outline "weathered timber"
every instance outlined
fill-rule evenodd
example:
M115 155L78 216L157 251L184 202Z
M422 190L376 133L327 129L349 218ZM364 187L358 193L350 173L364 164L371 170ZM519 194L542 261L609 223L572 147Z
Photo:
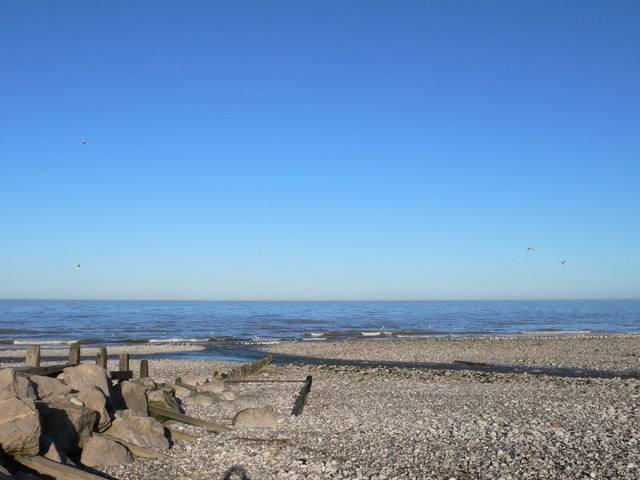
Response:
M129 369L129 354L125 353L119 355L119 370L122 371L128 371Z
M63 372L64 368L66 368L73 365L67 364L57 364L59 365L54 365L34 367L15 367L16 374L22 376L35 375L50 376L57 375Z
M145 378L149 377L149 365L148 360L144 359L140 361L140 378Z
M197 436L181 431L177 429L168 427L167 425L163 425L168 432L171 439L176 440L180 440L192 443L196 442L198 438Z
M493 364L481 362L467 361L458 360L454 360L454 363L469 365L476 366L493 366Z
M19 455L14 457L15 460L23 465L36 471L41 474L50 476L58 480L104 480L104 477L95 475L71 466L61 464L41 456L27 456Z
M250 364L244 364L239 367L234 369L227 373L226 379L244 379L249 375L257 372L273 361L273 357L270 353L269 355Z
M307 397L310 391L312 383L312 375L308 375L305 381L305 385L302 388L297 398L292 411L292 415L297 416L301 414L304 407L306 403Z
M77 365L80 363L81 359L81 346L79 342L72 343L69 349L69 359L68 363L71 365Z
M129 370L127 371L111 371L110 374L110 378L114 380L128 380L133 378L133 371Z
M217 433L229 431L232 429L220 424L199 419L175 412L174 411L159 407L149 404L148 408L149 412L186 423L203 427L208 431Z
M169 456L167 454L153 450L149 448L139 446L104 433L92 433L95 435L100 436L119 443L129 449L131 453L139 457L152 458L168 458Z
M96 364L102 366L106 371L107 367L107 360L108 358L107 351L106 347L101 347L98 352L96 356Z
M30 367L36 367L40 366L41 353L40 352L40 345L29 345L25 359L25 366Z

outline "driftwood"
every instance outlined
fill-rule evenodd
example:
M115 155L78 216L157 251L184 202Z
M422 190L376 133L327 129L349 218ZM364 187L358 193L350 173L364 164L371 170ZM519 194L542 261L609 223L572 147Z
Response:
M231 384L236 383L303 383L307 380L278 379L238 379L236 380L226 380L226 382Z
M302 388L296 401L292 411L292 415L297 416L301 414L305 404L306 404L306 400L311 388L312 382L312 375L308 375L305 381L305 385Z
M14 457L15 460L23 465L36 471L41 474L50 476L58 480L104 480L104 477L95 475L71 466L61 464L41 456L27 456L19 455Z
M175 440L182 440L191 443L197 442L198 437L194 435L181 431L177 429L168 427L167 425L163 425L168 432L170 437Z
M40 366L40 361L41 357L40 346L38 345L29 345L25 359L25 365L28 367L36 367Z
M139 457L152 458L168 458L169 455L144 447L136 445L104 433L94 433L94 435L100 436L119 443L127 448L133 454Z
M150 404L148 407L149 412L186 423L203 427L208 431L218 433L232 430L231 429L220 424L203 420L185 415L177 412Z
M493 366L493 364L481 362L468 361L456 360L455 359L454 363L469 365L476 366Z

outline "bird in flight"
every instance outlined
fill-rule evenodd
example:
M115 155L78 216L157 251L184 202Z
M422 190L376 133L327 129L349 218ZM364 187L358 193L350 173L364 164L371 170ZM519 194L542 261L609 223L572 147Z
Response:
M566 263L566 260L564 260L559 263L564 264Z
M527 252L534 250L536 250L531 246L530 246L527 248Z
M259 255L260 254L262 254L262 250L260 247L258 250Z
M76 270L80 270L81 266L82 265L78 264L77 265L75 268Z
M41 166L41 170L47 170L48 167L47 166L43 166L42 168Z
M87 140L85 139L83 139L82 142L83 145L87 143Z

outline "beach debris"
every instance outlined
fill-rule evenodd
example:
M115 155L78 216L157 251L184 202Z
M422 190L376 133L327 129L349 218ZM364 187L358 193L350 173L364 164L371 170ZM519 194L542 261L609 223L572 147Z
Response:
M239 427L258 428L277 428L277 410L275 406L270 405L262 408L249 408L242 410L235 415L232 421L232 425Z
M308 395L310 391L312 383L312 377L310 374L306 379L304 385L301 390L293 408L292 413L293 416L299 416L302 412L307 400Z
M469 365L474 366L493 366L493 364L482 362L468 361L458 360L454 360L454 363Z
M14 457L16 461L44 475L48 475L58 480L104 480L104 477L95 475L72 466L61 464L41 456L34 456L18 455Z
M160 416L183 422L189 424L203 427L210 432L219 433L232 430L231 429L220 424L203 420L159 407L150 404L149 409L150 413Z
M82 464L89 467L106 466L116 466L129 463L133 460L131 449L126 446L121 442L118 442L113 439L106 436L93 436L87 443L82 452L80 460Z

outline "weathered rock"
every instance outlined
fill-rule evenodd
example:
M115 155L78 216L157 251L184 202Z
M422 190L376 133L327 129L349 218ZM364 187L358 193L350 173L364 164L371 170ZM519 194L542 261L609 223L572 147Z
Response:
M164 427L157 420L152 417L136 415L129 410L117 412L116 418L109 429L105 433L111 436L139 446L146 447L165 449L169 448L169 442L165 435Z
M111 390L111 384L104 369L98 365L94 364L84 363L80 365L64 368L64 382L75 390L80 391L93 387L100 388L107 399L109 405L110 404Z
M144 385L140 382L130 381L125 381L120 384L121 392L126 407L137 414L144 416L148 414L148 409L147 398Z
M98 414L95 410L89 408L77 406L70 402L59 400L54 400L48 403L42 402L37 402L36 406L39 412L42 423L42 432L50 438L63 452L68 453L77 451L83 447L89 439L94 428L97 422Z
M179 407L175 398L173 389L164 386L162 389L153 391L147 393L147 398L148 404L167 409L179 413L180 411ZM160 415L152 414L153 416L161 421L165 420L166 418Z
M132 456L128 449L122 445L112 440L99 436L95 436L88 441L83 450L80 461L84 465L89 467L104 466L115 466L131 462Z
M237 395L233 392L228 390L229 391L223 391L217 394L222 400L231 401L235 400Z
M53 398L65 398L72 392L72 388L61 381L55 378L37 375L32 375L28 377L33 385L38 399L45 401L47 401Z
M97 429L101 432L108 428L111 423L111 418L107 409L107 400L102 390L96 387L92 387L81 391L76 395L84 404L85 407L95 410L98 414L98 424Z
M277 425L277 410L273 405L261 408L249 408L241 411L236 414L233 419L232 424L236 426L248 427L252 427L275 428Z
M174 386L175 396L182 399L191 395L197 391L196 387L191 385L176 383Z
M61 464L75 465L73 461L70 460L64 452L59 449L55 443L50 438L45 435L42 435L40 441L40 452L44 457Z
M148 377L133 379L129 380L130 383L134 383L139 385L143 388L146 393L151 391L158 390L160 387L152 378Z
M199 391L207 391L215 393L219 393L228 390L228 386L227 386L226 382L220 379L214 379L210 380L206 382L195 385Z
M14 480L14 478L7 469L0 465L0 480Z
M182 399L182 404L186 406L209 406L214 405L220 402L221 398L216 393L208 392L196 392Z
M0 372L0 451L9 454L37 455L39 448L39 440L41 432L41 424L34 400L35 393L31 384L26 378L16 377L14 369L5 369Z
M0 371L0 400L17 397L20 398L31 398L35 400L37 397L33 386L27 378L16 376L14 368L6 368L1 370Z

